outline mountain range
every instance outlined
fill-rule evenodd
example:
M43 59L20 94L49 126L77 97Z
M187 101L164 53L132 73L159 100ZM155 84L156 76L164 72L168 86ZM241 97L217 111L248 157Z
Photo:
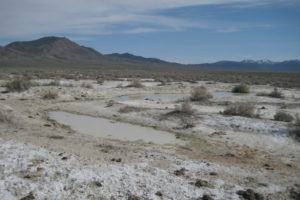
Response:
M36 40L23 42L13 42L3 47L0 45L0 67L12 67L16 66L23 67L86 67L127 68L140 68L151 67L156 68L165 67L163 68L171 67L193 69L220 70L225 71L250 71L283 72L300 72L300 60L291 60L280 62L274 62L267 60L260 60L256 61L252 60L244 60L240 62L234 61L221 61L213 63L193 64L183 64L170 62L155 58L147 58L140 56L133 55L129 53L119 54L120 53L107 54L105 55L91 48L82 46L79 45L65 37L44 37Z

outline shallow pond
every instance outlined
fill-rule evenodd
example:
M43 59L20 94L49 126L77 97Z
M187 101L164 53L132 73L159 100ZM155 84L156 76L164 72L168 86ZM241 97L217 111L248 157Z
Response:
M61 124L69 126L71 129L80 133L94 136L125 141L140 141L148 143L151 142L157 144L184 144L184 141L177 139L174 134L168 132L156 130L152 128L144 127L127 123L119 122L106 119L102 118L92 117L84 115L73 114L71 113L59 111L48 112L50 119L54 120Z

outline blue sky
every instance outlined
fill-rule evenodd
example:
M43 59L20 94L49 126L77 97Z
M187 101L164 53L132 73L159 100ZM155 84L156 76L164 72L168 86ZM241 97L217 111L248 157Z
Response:
M36 39L40 37L53 35L67 37L81 45L92 47L102 53L122 53L127 52L146 57L154 57L182 63L195 63L212 62L221 60L266 59L277 61L292 59L300 59L300 0L150 0L65 0L38 1L34 0L0 0L0 44L5 45L10 42Z

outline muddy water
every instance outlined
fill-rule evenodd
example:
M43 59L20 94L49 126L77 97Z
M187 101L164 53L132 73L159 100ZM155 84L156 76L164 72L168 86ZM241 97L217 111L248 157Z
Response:
M84 134L106 138L119 140L124 141L142 141L147 143L151 142L157 144L184 144L184 141L176 139L175 135L168 132L156 130L151 128L144 127L121 122L113 121L106 119L74 114L66 112L58 111L48 113L50 119L54 120L61 124L69 126L72 129L77 132Z

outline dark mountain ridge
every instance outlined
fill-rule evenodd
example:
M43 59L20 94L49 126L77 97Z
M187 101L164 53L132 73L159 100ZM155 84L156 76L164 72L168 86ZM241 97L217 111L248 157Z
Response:
M23 42L12 42L4 47L0 46L0 67L20 66L43 67L112 67L110 68L116 67L120 68L137 67L141 68L150 67L165 67L177 67L185 69L201 69L227 71L237 71L282 72L300 72L300 60L291 60L280 62L274 62L267 60L260 60L256 61L250 60L244 60L240 62L234 61L221 61L213 63L195 64L187 64L187 65L171 62L170 62L155 58L147 58L127 53L122 54L116 53L104 55L93 49L79 45L65 37L44 37L36 40Z

